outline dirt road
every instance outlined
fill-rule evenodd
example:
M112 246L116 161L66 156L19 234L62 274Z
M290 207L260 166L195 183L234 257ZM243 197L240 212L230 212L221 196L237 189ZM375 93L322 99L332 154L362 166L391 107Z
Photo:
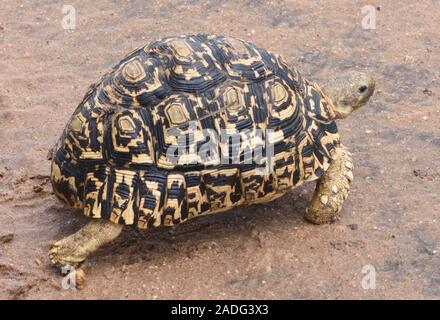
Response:
M177 0L149 1L68 1L76 10L76 29L66 31L62 26L64 1L21 1L3 0L0 11L0 299L65 299L124 298L145 299L184 298L266 298L271 299L348 298L361 299L417 298L440 299L440 33L440 4L437 0L369 1L218 1ZM301 218L315 186L307 185L269 204L237 209L227 213L200 218L172 229L159 229L146 232L127 230L118 240L91 257L85 265L88 286L81 290L63 290L58 270L49 266L47 255L49 242L74 232L88 221L76 211L65 207L54 197L48 180L49 168L46 153L56 140L70 115L90 85L129 51L158 37L197 32L223 34L242 38L281 54L308 78L319 82L330 74L353 68L371 71L377 81L377 92L367 107L338 124L344 144L353 150L355 165L355 180L340 221L332 225L316 226L307 223ZM365 30L361 24L365 14L361 9L366 4L373 5L377 29ZM362 280L373 268L376 272L376 289L363 289Z

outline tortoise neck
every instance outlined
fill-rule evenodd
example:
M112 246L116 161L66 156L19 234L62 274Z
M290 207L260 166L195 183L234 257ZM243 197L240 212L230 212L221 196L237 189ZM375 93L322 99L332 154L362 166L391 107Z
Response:
M328 112L328 116L329 120L334 120L338 118L336 110L331 98L330 98L323 92L321 88L317 83L313 82L312 85L314 89L316 89L326 103L327 104L326 108Z

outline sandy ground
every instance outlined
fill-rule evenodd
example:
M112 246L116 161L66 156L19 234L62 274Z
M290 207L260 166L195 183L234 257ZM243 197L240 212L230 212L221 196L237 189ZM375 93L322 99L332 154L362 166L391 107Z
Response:
M440 4L438 0L370 1L196 1L140 1L69 1L76 9L77 21L76 30L64 30L61 26L63 1L44 0L34 1L2 0L0 11L0 299L57 299L132 298L136 299L193 298L343 299L440 298L440 54ZM76 211L65 207L55 197L48 182L49 164L45 155L59 135L67 120L89 86L129 51L157 37L197 32L224 34L243 38L283 55L308 78L319 81L332 73L355 67L370 70L377 79L377 91L369 106L339 124L343 141L355 153L355 180L340 221L332 225L316 226L306 223L302 216L315 186L309 184L269 204L237 209L227 213L203 217L171 229L160 229L144 232L129 229L115 242L93 255L84 266L87 276L87 286L81 290L63 290L59 272L50 266L47 257L48 243L76 231L88 221ZM376 7L377 26L375 30L364 30L361 26L363 15L361 9L366 3ZM361 285L364 265L371 265L376 271L376 289L364 290Z

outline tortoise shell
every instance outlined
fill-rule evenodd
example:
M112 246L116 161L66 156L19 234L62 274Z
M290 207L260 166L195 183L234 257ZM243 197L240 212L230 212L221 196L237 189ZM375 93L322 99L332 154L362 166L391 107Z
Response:
M297 70L287 65L280 56L238 39L200 34L165 38L151 43L132 52L91 87L75 111L53 151L51 174L51 180L56 195L70 205L81 209L89 217L107 219L115 223L137 226L141 228L177 224L198 215L226 210L244 204L259 203L272 200L305 181L312 181L321 176L328 167L333 151L340 143L335 122L331 120L329 102L316 84L303 79ZM272 149L272 170L261 170L267 163L260 163L245 156L255 153L256 145L249 143L258 131L269 132ZM229 130L239 131L238 151L235 158L224 153L232 146L231 139L220 139L214 135ZM174 150L179 137L185 137L187 142L190 135L194 136L188 148L179 153ZM263 143L262 149L264 154L268 145ZM208 153L201 150L209 144ZM195 132L207 132L215 134L195 134Z

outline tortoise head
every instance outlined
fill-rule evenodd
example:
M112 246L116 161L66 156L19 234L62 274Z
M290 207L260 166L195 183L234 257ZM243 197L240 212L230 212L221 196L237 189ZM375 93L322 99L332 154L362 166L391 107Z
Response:
M326 96L330 99L333 104L334 119L342 119L347 117L351 113L367 103L367 102L374 92L375 86L375 81L371 76L365 73L355 71L351 71L334 77L325 85L324 85L322 89Z

